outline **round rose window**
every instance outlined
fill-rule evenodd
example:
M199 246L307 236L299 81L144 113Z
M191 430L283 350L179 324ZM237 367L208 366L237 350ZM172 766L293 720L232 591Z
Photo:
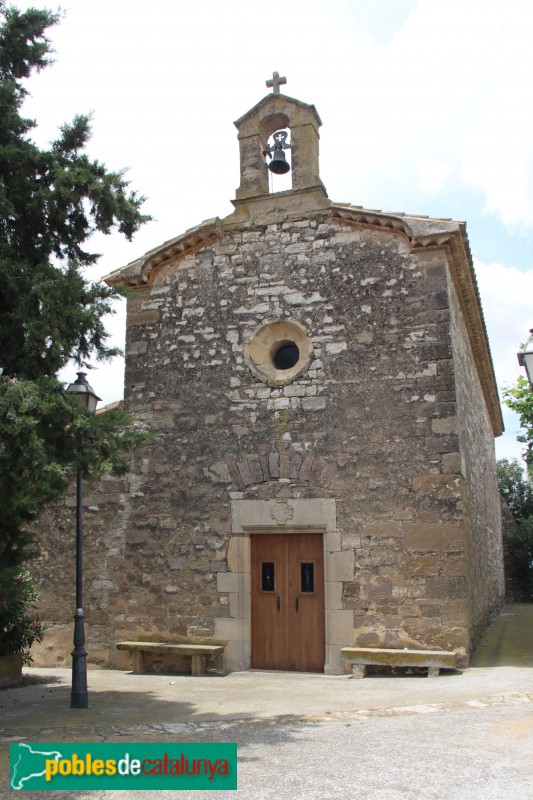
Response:
M253 333L251 340L245 345L245 362L253 374L262 381L271 386L281 386L290 383L306 371L309 366L313 351L313 346L302 325L298 322L291 320L264 323Z

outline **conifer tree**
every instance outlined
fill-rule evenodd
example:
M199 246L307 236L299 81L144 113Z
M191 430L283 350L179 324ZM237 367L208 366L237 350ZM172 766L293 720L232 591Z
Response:
M81 467L87 476L126 469L125 453L140 439L122 411L93 418L80 410L57 379L57 372L73 358L82 367L91 356L105 360L118 352L107 345L103 317L110 312L115 290L87 281L82 269L95 263L99 256L86 248L92 232L117 230L130 238L149 217L140 212L144 198L130 191L123 172L109 172L103 164L89 159L84 150L90 136L90 117L80 116L60 127L58 137L46 150L35 145L30 134L37 123L22 116L22 106L27 93L24 80L51 64L51 46L46 32L59 21L59 15L46 10L30 9L23 13L0 0L0 507L0 567L14 572L33 547L26 525L38 516L44 505L58 497L66 487L71 469Z

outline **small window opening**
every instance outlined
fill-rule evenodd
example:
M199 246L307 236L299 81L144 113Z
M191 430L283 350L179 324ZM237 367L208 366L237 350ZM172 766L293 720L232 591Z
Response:
M273 356L273 362L276 369L283 370L288 370L295 366L298 362L300 357L300 350L294 342L287 342L278 347Z
M313 593L315 589L314 588L314 562L308 562L306 563L301 563L301 593Z
M275 589L274 564L273 562L262 562L261 567L261 587L262 591L267 592L273 592Z

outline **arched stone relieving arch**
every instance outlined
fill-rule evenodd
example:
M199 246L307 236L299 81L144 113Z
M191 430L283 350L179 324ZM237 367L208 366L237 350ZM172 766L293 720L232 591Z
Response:
M291 130L292 189L297 190L320 186L325 191L319 176L319 136L318 129L322 123L315 107L281 94L267 96L241 118L234 123L237 128L240 147L240 173L241 181L236 193L237 201L268 194L268 169L263 153L267 146L269 136L277 130L287 127Z
M330 485L333 469L331 465L307 453L274 452L250 454L239 460L230 460L213 465L209 471L211 476L216 476L216 480L232 481L238 491L253 485L284 479L289 479L294 482L304 482L326 488Z

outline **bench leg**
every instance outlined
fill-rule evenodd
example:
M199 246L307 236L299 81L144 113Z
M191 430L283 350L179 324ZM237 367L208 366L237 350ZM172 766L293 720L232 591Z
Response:
M428 667L428 676L429 678L438 677L440 673L440 668L436 667Z
M192 675L195 676L206 675L206 659L204 655L196 654L192 656Z
M352 671L354 679L355 678L361 679L365 677L366 673L366 666L364 665L353 665Z
M133 672L136 674L142 674L144 671L144 652L137 650L133 650Z

